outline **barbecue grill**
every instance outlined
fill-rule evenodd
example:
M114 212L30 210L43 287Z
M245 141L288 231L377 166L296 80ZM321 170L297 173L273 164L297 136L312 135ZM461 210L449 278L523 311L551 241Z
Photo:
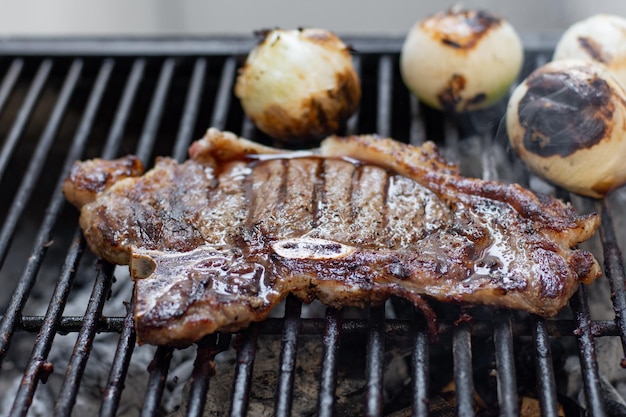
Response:
M626 415L626 405L607 384L599 363L598 346L608 340L626 348L626 298L623 262L620 193L598 202L568 194L533 177L509 152L500 125L503 103L483 113L453 118L421 106L408 92L399 77L398 60L401 38L344 38L356 51L354 58L363 83L363 99L359 112L349 120L344 133L377 133L416 144L428 138L437 142L449 160L458 161L464 174L515 182L571 200L582 212L600 211L602 218L601 230L587 245L604 264L605 276L589 287L581 287L561 316L550 320L512 312L435 305L439 314L438 335L430 335L418 312L397 299L365 310L306 307L290 296L280 312L238 334L214 334L184 350L136 345L132 317L132 291L124 270L96 259L86 247L77 224L78 212L66 203L60 188L73 160L95 157L111 158L133 153L150 166L158 154L185 160L187 146L212 126L267 143L271 142L246 119L232 91L237 69L255 41L249 38L138 40L9 40L0 42L0 184L3 196L0 206L0 390L4 390L0 413L13 416L79 414L86 397L95 398L96 408L103 416L126 415L159 416L172 412L178 415L255 415L258 367L271 365L267 413L279 416L298 415L303 401L301 382L313 378L313 405L308 415L362 415L372 416L437 415L528 415L526 398L533 398L543 416L574 415ZM552 39L525 38L525 65L521 77L550 59ZM567 398L561 376L567 352L579 357L582 396ZM111 354L107 363L94 356L94 346L106 342ZM346 360L358 389L345 396ZM185 357L192 359L186 373L173 366ZM622 349L610 367L626 366ZM93 381L93 368L105 364L100 381ZM137 408L129 409L123 397L131 391ZM172 392L178 389L179 403L171 405ZM397 381L393 393L387 383L394 375ZM216 400L215 388L221 388L224 400ZM301 359L302 350L311 350L312 356ZM101 387L88 393L86 385ZM399 363L405 371L394 371Z

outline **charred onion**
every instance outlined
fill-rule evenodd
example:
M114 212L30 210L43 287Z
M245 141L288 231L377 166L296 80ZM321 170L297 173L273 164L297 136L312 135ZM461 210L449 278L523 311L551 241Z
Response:
M439 13L418 22L410 29L401 51L400 64L401 73L406 86L424 103L437 109L456 112L472 111L487 107L503 97L520 72L523 59L523 50L521 41L513 27L505 20L484 11L450 9Z
M533 171L554 183L576 193L597 198L626 182L626 165L623 160L626 153L626 93L614 76L602 66L583 60L559 60L547 64L537 69L514 90L508 105L506 122L510 143L520 157Z
M284 141L298 141L322 138L339 130L342 125L357 108L361 97L360 80L353 66L350 50L335 34L326 30L310 28L295 30L272 30L266 33L262 41L250 52L244 65L240 70L235 87L235 92L246 114L260 130L272 137Z
M626 19L619 16L604 14L598 14L576 23L565 31L557 44L553 58L554 60L567 59L581 59L605 65L624 86L626 86Z

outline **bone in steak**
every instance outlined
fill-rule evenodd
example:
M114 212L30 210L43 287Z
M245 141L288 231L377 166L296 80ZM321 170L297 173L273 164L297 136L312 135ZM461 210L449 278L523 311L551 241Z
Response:
M601 273L598 263L589 252L572 248L592 235L600 223L597 214L579 215L567 204L550 197L536 195L518 185L462 177L455 166L443 160L432 142L416 147L373 136L330 137L311 152L288 152L268 147L210 128L205 137L190 146L190 159L181 164L167 157L158 158L154 168L141 176L143 169L136 158L128 157L112 161L96 160L76 163L64 186L65 196L81 210L80 223L92 252L113 263L129 264L135 284L135 322L140 343L186 345L214 331L235 331L267 317L271 309L290 292L307 302L317 298L332 307L378 305L394 294L422 307L422 295L439 300L510 308L553 317L567 302L581 282L590 283Z

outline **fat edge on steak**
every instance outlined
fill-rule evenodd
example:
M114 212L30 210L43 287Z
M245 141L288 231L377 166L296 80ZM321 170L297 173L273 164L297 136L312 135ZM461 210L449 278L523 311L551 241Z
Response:
M407 299L423 310L430 324L435 318L422 297L443 301L511 308L549 317L559 313L581 282L590 283L602 273L592 254L574 247L592 236L600 222L598 214L579 215L570 205L548 196L539 196L517 185L462 177L456 166L445 161L431 141L417 147L370 135L326 138L316 150L292 152L275 149L211 128L204 137L191 145L187 162L179 163L168 157L157 158L154 168L145 173L137 157L76 162L63 187L67 199L80 209L80 225L91 250L111 263L130 265L131 276L135 283L135 322L139 343L185 345L215 331L236 331L267 317L271 309L291 292L307 303L316 298L334 307L379 305L393 295Z

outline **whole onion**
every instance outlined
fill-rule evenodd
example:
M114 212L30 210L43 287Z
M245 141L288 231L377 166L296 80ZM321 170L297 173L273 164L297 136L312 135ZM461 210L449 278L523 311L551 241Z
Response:
M308 28L295 30L273 30L266 32L264 38L249 54L245 63L239 72L235 87L235 95L239 98L245 113L260 130L272 137L285 142L291 141L300 142L305 140L320 139L332 133L337 132L358 107L361 96L360 79L353 66L350 50L334 33L323 29Z
M559 186L582 195L599 198L626 182L626 164L623 159L626 154L626 93L621 85L605 67L588 61L576 60L558 60L549 63L535 70L513 92L509 101L506 118L507 131L512 147L531 170Z
M511 25L505 20L484 11L468 10L453 9L441 12L417 22L410 30L406 38L401 52L400 67L402 77L408 89L412 92L424 103L434 108L452 112L462 112L476 110L490 106L504 96L520 72L523 59L523 48L519 36Z
M565 31L558 42L552 60L569 59L581 59L605 65L608 70L626 87L626 19L619 16L604 14L597 14L574 24Z

